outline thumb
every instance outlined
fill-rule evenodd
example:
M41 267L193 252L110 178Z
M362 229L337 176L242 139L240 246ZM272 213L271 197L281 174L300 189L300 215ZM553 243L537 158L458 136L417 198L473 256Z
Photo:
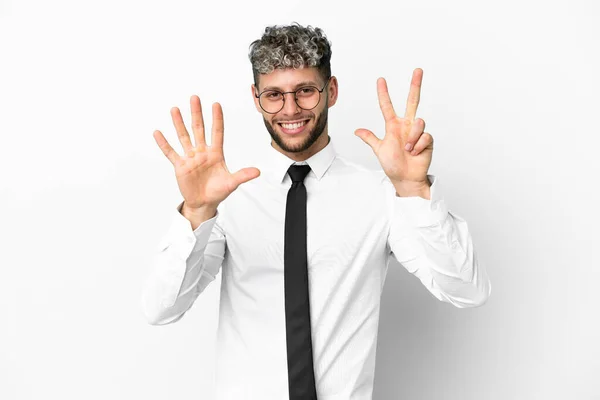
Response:
M369 145L374 152L375 152L375 148L378 147L380 141L370 130L361 128L356 130L355 131L355 135L361 138L365 143Z
M256 178L260 175L260 170L254 167L249 167L247 168L243 168L239 170L232 175L236 185L236 189L241 184Z

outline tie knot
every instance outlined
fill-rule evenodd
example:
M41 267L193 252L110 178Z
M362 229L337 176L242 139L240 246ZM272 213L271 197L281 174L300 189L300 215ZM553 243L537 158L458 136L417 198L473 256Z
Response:
M291 165L288 170L288 173L293 182L303 182L305 178L310 171L311 170L310 166L308 164L304 165Z

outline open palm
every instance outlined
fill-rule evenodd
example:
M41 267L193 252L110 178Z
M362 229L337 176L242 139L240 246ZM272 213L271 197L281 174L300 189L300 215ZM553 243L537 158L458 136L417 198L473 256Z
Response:
M178 186L188 208L200 208L204 206L210 206L215 207L232 193L239 185L259 176L261 172L255 167L244 168L232 174L228 169L225 162L223 150L224 125L222 109L220 103L214 103L212 108L213 120L211 146L206 145L204 124L200 100L198 96L193 95L190 100L192 119L192 125L196 146L192 145L190 137L177 107L171 108L171 116L184 152L183 156L179 155L169 144L160 131L156 130L153 135L159 147L175 168L175 173Z

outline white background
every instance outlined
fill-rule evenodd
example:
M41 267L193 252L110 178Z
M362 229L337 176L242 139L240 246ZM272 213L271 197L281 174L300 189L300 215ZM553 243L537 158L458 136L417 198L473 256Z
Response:
M416 116L424 119L436 143L430 173L441 177L448 207L468 221L478 256L492 280L492 296L481 309L458 309L434 299L399 263L391 264L383 296L374 395L374 399L600 399L600 336L598 283L600 279L600 217L597 184L600 167L598 148L600 6L594 1L370 1L351 3L311 1L210 2L192 1L1 1L0 6L0 399L211 399L220 277L208 287L181 321L167 326L149 326L142 317L139 300L142 283L150 271L152 252L168 226L171 211L181 200L171 165L157 146L151 133L159 128L177 151L181 151L168 110L177 105L189 124L189 97L198 93L207 111L206 125L210 126L210 103L220 101L225 115L225 156L231 171L244 167L243 154L268 147L270 138L252 102L248 45L262 35L265 25L297 23L322 27L333 44L332 72L339 80L339 101L330 111L330 134L338 152L375 169L379 163L369 147L352 133L361 126L382 135L383 123L376 97L376 77L385 76L397 111L403 111L413 69L424 69L421 103Z

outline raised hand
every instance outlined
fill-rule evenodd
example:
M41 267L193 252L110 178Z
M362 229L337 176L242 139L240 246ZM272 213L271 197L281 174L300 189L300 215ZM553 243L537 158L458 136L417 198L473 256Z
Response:
M223 151L224 124L222 109L220 103L214 103L212 107L213 120L211 146L206 145L204 124L199 96L193 95L190 99L193 132L196 146L192 145L190 137L177 107L171 108L171 116L180 142L183 147L184 156L177 154L167 141L159 130L154 131L153 136L161 150L174 166L176 177L180 192L184 198L184 206L193 211L205 208L210 208L214 209L236 189L239 185L259 176L261 172L255 167L244 168L232 174L226 166Z
M385 136L381 141L368 129L357 129L354 134L358 136L372 148L386 174L394 184L428 185L427 172L432 160L433 144L433 137L425 131L425 122L422 118L415 119L417 108L419 103L423 72L419 67L413 73L405 114L403 118L398 117L395 112L389 94L385 79L380 77L377 81L377 90L379 103L385 122Z

